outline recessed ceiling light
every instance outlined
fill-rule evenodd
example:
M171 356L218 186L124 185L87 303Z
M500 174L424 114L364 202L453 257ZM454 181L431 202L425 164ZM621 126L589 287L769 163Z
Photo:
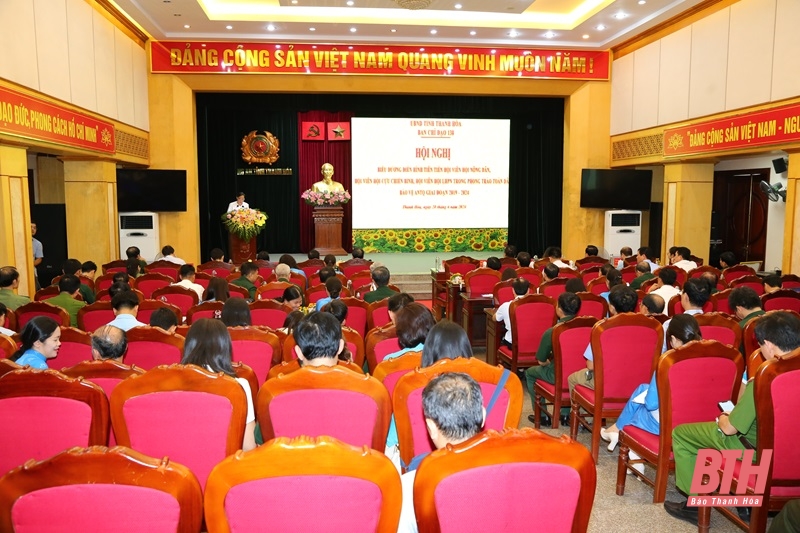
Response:
M626 18L628 15L625 13L621 11L613 15L613 18L620 20Z
M589 34L585 34L581 37L583 37L583 39L589 39L590 37L590 35Z
M291 0L291 3L295 5L298 3L298 0Z
M267 26L267 30L269 31L273 31L275 30L275 26L271 24Z
M438 33L436 29L432 29L431 28L430 32L433 36L434 35Z
M234 28L232 27L234 26L228 25L227 24L226 29L230 30Z
M547 31L543 36L546 38L550 39L555 37L557 35L553 32L551 31Z
M349 0L345 3L349 6L353 6L355 2L353 0Z
M602 24L599 25L595 27L598 31L602 31L606 29L606 26Z
M185 29L189 29L190 27L191 26L187 24L185 25L184 26Z
M454 7L456 9L462 9L462 4L455 4Z
M397 30L393 28L394 29L389 30L393 33L395 33Z
M316 31L316 28L315 27L311 27L310 26L309 31Z
M643 5L646 4L646 0L639 0L638 3L639 5Z
M512 38L516 37L520 34L515 30L511 30L508 32L508 36Z
M355 33L357 30L357 28L353 27L351 27L349 31L352 33Z
M477 32L473 30L474 31L470 31L470 35L473 36L475 36Z

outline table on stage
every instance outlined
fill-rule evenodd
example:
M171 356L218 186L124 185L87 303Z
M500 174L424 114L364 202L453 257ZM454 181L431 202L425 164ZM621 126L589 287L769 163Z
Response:
M492 308L485 308L484 312L486 324L486 359L488 364L493 365L498 364L497 353L506 332L504 322L495 320L495 314L498 309Z
M486 346L487 317L483 310L489 309L494 307L493 298L491 294L473 294L469 291L460 293L460 312L455 313L460 316L452 319L461 323L467 334L472 346Z
M447 305L448 285L449 276L443 271L439 271L435 268L431 268L431 282L432 284L431 303L434 316L437 321L442 319L445 317ZM444 305L441 304L438 298L439 294L445 294Z

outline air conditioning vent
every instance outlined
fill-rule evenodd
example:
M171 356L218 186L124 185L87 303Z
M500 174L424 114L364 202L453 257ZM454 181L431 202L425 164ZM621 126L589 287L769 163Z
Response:
M154 225L154 220L152 215L120 215L120 228L124 230L139 229L153 229Z

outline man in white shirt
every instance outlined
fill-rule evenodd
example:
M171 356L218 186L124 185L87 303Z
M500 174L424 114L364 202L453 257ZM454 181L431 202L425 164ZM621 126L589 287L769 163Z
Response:
M480 432L485 422L485 411L480 386L472 377L463 373L445 373L437 376L426 385L422 393L423 411L428 432L436 449L441 449L448 445L457 445L470 439ZM413 499L413 490L417 467L427 453L414 458L401 478L402 486L402 505L398 533L414 533L418 532Z
M174 285L183 287L195 291L198 295L199 301L203 300L204 287L202 285L195 283L196 271L193 266L184 264L179 268L179 275L182 281L172 284Z
M681 290L674 286L677 279L677 275L675 271L667 268L663 268L658 271L658 281L655 289L649 292L651 294L655 294L661 297L668 306L669 300L674 296L681 293ZM665 308L666 314L669 314L669 310Z
M511 328L510 305L513 300L501 304L495 314L495 320L499 322L503 321L505 325L506 331L503 342L507 347L512 348L512 335ZM524 297L528 293L529 287L529 282L527 279L519 277L512 282L512 286L515 296L514 300Z
M244 201L245 197L245 192L239 192L236 197L236 201L230 203L228 207L227 212L229 213L236 210L243 209L249 209L249 204Z
M550 246L545 251L543 255L553 264L554 264L559 268L570 268L574 270L577 268L574 265L568 264L561 260L562 255L560 247Z
M644 262L642 261L649 263L651 273L658 269L659 265L653 261L654 257L652 249L646 246L638 248L637 259L637 263Z
M167 245L162 248L162 256L161 260L168 261L180 265L184 265L187 263L183 259L179 258L174 255L175 251L173 247L169 245Z
M690 249L683 247L678 247L672 264L677 267L682 269L687 272L688 272L694 269L698 266L696 262L689 260L691 253Z
M710 298L710 287L706 281L700 278L690 278L684 285L681 294L681 305L684 311L684 314L695 315L703 313L703 308ZM663 330L666 332L672 319L663 322ZM662 350L663 354L667 349L667 339L665 334Z
M139 302L138 297L133 291L124 291L115 295L112 299L112 308L116 318L107 324L119 328L126 332L136 327L148 325L137 320Z

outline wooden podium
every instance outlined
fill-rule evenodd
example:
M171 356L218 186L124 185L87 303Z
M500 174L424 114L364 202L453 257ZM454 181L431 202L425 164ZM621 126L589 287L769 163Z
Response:
M315 248L322 256L330 254L342 256L347 253L342 247L342 231L343 207L314 207L313 214L315 229Z
M234 264L239 265L248 261L255 261L257 253L257 244L255 236L249 239L243 239L229 232L229 252L230 258Z

